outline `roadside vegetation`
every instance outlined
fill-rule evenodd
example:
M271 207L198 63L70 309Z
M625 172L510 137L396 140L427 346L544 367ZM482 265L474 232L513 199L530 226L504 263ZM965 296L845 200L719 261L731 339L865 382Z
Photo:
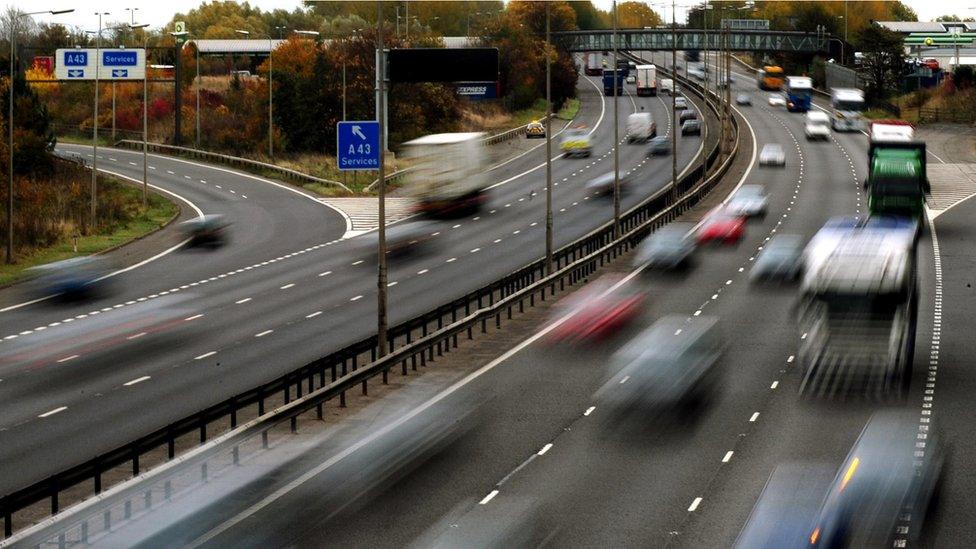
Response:
M100 251L146 234L171 220L178 213L178 207L166 199L154 195L147 210L143 212L141 190L106 176L99 177L97 208L97 223L93 223L90 214L90 172L81 164L56 157L52 152L55 141L48 110L35 91L18 78L14 84L15 105L14 144L14 264L0 266L0 285L23 277L24 268L77 255L84 255ZM0 201L4 206L0 215L0 248L5 249L7 244L7 218L8 187L5 183L0 188ZM9 92L9 78L4 78L0 83L0 94L6 97ZM7 139L0 146L0 156L6 159L9 152ZM4 182L8 177L8 164L4 161L0 168ZM3 108L0 117L4 127L8 127L7 110Z

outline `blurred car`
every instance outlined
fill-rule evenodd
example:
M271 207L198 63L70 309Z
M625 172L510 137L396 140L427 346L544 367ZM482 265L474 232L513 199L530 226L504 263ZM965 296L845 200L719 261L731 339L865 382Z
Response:
M906 410L888 410L874 413L861 433L838 472L824 501L809 537L810 547L876 547L889 546L903 515L911 516L910 541L917 541L923 530L925 519L941 477L945 453L937 430L930 425L925 432L924 445L920 445L918 412Z
M222 215L216 214L207 214L184 222L180 224L180 228L184 234L189 240L187 247L206 246L213 248L219 247L224 245L228 242L229 224Z
M679 95L674 98L674 109L679 110L688 108L687 101L684 96Z
M706 215L699 226L696 236L699 245L702 245L715 242L728 245L739 243L744 236L745 224L745 218L731 213L721 208L717 208Z
M761 218L765 218L768 208L768 199L762 185L744 185L734 194L727 204L726 209L730 213L748 218L756 217Z
M786 101L784 96L778 93L768 94L768 106L786 106Z
M110 272L109 262L105 258L90 256L83 256L29 268L27 272L34 277L29 283L32 293L40 297L51 295L56 295L65 300L87 299L97 297L106 293L109 287L109 283L106 277Z
M584 186L586 190L597 195L612 195L614 191L614 172L608 172L589 180ZM620 174L618 180L621 194L625 193L628 189L632 182L630 177Z
M763 146L760 153L760 166L785 166L785 151L781 145L773 143L768 143Z
M739 105L748 106L752 105L752 98L750 94L744 93L740 93L736 95L736 104Z
M560 149L566 157L573 156L580 156L589 157L591 154L591 142L589 133L584 126L578 126L564 131L560 145Z
M681 112L679 116L679 124L683 124L685 122L689 120L698 120L698 113L694 110L686 110Z
M386 239L387 254L391 256L403 256L415 253L419 254L429 251L439 223L427 220L406 220L387 226L385 235ZM379 237L377 231L372 231L358 237L359 248L364 255L374 258L378 252L378 243Z
M625 82L629 84L633 84L636 83L636 75L632 74L631 74L626 77Z
M526 138L545 138L546 134L545 125L538 121L539 120L535 120L526 125Z
M612 287L623 279L621 275L606 275L590 283L557 304L553 318L558 319L571 315L548 334L550 342L566 344L593 343L610 338L620 329L632 322L642 310L645 302L645 295L635 283L628 283L611 291Z
M910 235L913 242L917 242L918 238L921 236L922 226L918 219L900 216L882 215L875 216L873 215L866 219L862 225L866 229L872 229L888 231L903 231L906 235Z
M687 120L681 124L681 135L701 135L701 121L697 119L691 119Z
M801 258L804 245L803 239L800 235L788 234L779 234L772 237L763 247L757 257L749 275L751 280L755 282L763 280L787 280L792 281L798 279L802 270L802 262Z
M622 347L611 359L611 367L616 373L599 392L599 397L618 411L661 412L682 412L699 408L717 393L721 376L720 360L724 352L724 344L718 329L718 318L703 316L689 318L685 315L670 315L661 318Z
M671 138L661 135L655 137L650 140L649 153L652 155L668 155L671 151Z
M693 231L693 225L686 223L672 223L652 233L639 247L634 260L634 266L646 265L650 268L666 269L683 268L690 267L696 246L695 239L690 235Z

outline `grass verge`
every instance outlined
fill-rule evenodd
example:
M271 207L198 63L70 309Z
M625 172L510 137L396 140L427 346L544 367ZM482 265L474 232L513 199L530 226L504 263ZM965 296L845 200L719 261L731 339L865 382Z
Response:
M75 257L89 255L104 251L144 236L165 225L178 214L179 208L175 203L155 194L149 194L149 206L146 212L137 211L128 221L105 233L78 237L76 252L74 240L68 236L52 246L19 251L16 264L0 264L0 286L23 280L29 276L27 269L32 267ZM99 177L102 185L106 179L113 180L122 187L121 192L134 210L138 210L141 203L141 190L119 182L113 178Z

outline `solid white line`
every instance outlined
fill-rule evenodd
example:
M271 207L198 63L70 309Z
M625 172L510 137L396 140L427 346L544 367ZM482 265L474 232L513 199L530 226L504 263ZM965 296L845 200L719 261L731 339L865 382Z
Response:
M186 318L183 320L187 321L191 321L200 318L204 316L203 314L198 314Z
M491 501L499 492L497 489L493 490L478 503L481 505L485 505Z
M59 407L39 415L37 416L40 418L46 418L59 413L67 409L67 406L62 406L60 407Z
M132 380L123 384L125 386L131 386L142 382L151 379L151 376L147 375Z
M688 512L694 512L699 506L702 501L702 497L696 497L691 504L688 509Z
M58 363L62 363L70 361L79 357L81 355L75 354L70 356L62 358L56 361Z
M234 303L238 304L242 304L248 302L252 300L253 299L249 297L237 301Z
M537 455L541 456L548 452L553 446L553 444L551 443L547 443L547 444L543 446L543 448L538 451Z
M269 329L269 330L264 331L257 334L256 333L254 337L259 338L269 334L273 333L274 330Z
M127 337L128 340L131 340L139 338L143 336L147 335L147 332L141 332Z
M214 355L218 353L215 351L211 351L204 354L195 357L195 360L200 360Z
M313 318L322 314L322 311L317 311L305 316L306 320L307 319Z
M722 460L723 464L729 462L732 457L734 453L732 450L729 450L725 455Z

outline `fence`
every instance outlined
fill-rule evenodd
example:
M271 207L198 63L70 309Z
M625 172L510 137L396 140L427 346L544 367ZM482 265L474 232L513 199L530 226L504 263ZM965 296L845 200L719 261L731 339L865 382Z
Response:
M131 462L133 476L140 475L140 456L166 446L168 460L175 459L175 442L178 437L198 432L201 444L207 442L207 425L228 418L232 429L238 427L238 413L256 405L259 419L247 425L264 436L274 426L288 421L292 432L297 431L297 417L313 409L321 420L325 402L338 398L340 407L345 405L347 391L360 387L364 395L368 393L368 382L379 376L387 383L390 371L398 367L403 375L457 347L460 335L472 339L475 328L486 333L489 321L500 329L503 317L510 320L516 307L520 312L560 290L584 280L603 265L629 250L655 229L675 219L697 203L718 183L735 156L738 146L737 139L731 153L707 179L699 182L704 166L699 162L685 172L673 186L666 186L621 216L620 225L621 236L615 240L613 222L608 223L555 252L553 272L547 276L544 259L539 259L507 276L425 314L392 327L388 334L389 355L379 358L377 336L372 336L342 349L256 388L233 397L67 470L0 498L0 515L4 520L5 538L13 534L13 513L49 498L51 514L59 512L59 493L84 482L92 480L95 494L102 493L102 473ZM280 393L285 404L265 419L265 400ZM706 154L706 165L712 166L720 155L720 143L715 143ZM679 79L698 96L704 97L701 88L696 84ZM86 537L89 526L86 522L80 528ZM738 122L733 118L733 131L738 134ZM36 528L51 525L49 520ZM713 112L718 115L712 103L708 103Z
M315 183L339 187L351 193L351 189L339 182L317 177L287 168L250 159L184 147L155 143L149 143L148 148L150 152L194 158L228 165L261 172L272 173L285 179L308 183ZM119 147L142 151L143 147L143 141L127 140L122 140L115 144Z
M969 124L976 123L976 109L963 110L959 109L950 109L935 107L923 107L918 110L918 123L933 123L940 122Z

